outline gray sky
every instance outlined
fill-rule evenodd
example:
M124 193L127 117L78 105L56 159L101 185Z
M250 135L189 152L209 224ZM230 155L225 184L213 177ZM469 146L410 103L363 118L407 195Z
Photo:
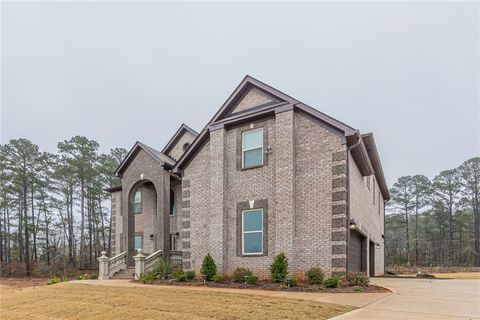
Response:
M55 152L57 142L75 135L84 135L99 142L104 152L113 147L130 148L137 139L160 150L182 122L200 131L245 75L249 74L366 133L374 132L389 185L400 175L422 173L432 177L441 170L455 167L467 158L480 155L479 67L479 4L451 2L287 3L265 3L65 2L5 2L1 3L1 144L20 137L31 139L44 150Z

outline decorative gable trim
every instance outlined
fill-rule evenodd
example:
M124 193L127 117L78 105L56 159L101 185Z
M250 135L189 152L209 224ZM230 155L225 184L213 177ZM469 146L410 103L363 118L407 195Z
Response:
M175 145L186 132L189 132L195 136L195 137L198 136L198 132L197 132L185 124L183 122L179 128L161 151L163 154L167 154L172 150Z
M135 158L142 149L146 154L147 154L157 161L163 166L169 168L173 168L175 161L168 156L138 141L137 141L124 159L119 166L115 171L114 175L120 178L123 178L123 174L130 164Z

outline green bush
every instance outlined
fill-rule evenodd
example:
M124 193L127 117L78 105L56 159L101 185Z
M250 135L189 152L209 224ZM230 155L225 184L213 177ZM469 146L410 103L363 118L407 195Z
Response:
M277 254L274 261L271 265L270 267L271 277L273 282L280 282L284 281L288 273L288 259L282 251L281 253Z
M78 280L87 280L91 278L89 274L81 274L78 276Z
M202 265L201 272L205 278L205 279L209 281L212 280L213 276L217 274L217 268L214 261L214 260L209 253L204 259Z
M56 284L61 282L63 281L62 278L55 276L51 278L50 278L49 282L46 284L51 285Z
M369 284L370 279L369 278L365 273L359 272L357 273L348 273L346 277L346 279L349 285L352 286L356 286L354 285L361 286L368 286Z
M186 281L186 276L184 272L183 274L183 270L182 272L176 273L176 275L174 276L177 281L184 282Z
M246 282L247 284L254 285L257 283L258 279L257 277L253 275L249 275L248 277L247 275Z
M212 278L212 280L216 283L218 283L222 281L222 276L218 274L215 274Z
M305 278L306 277L309 284L322 284L324 280L324 274L321 268L316 267L312 267L314 268L310 268L305 274Z
M332 277L324 280L324 286L330 288L334 288L338 287L338 286L340 282L340 278L338 277Z
M184 272L181 268L175 267L177 268L173 268L171 274L174 277L172 278L176 278L179 274L183 274Z
M151 284L156 280L157 276L155 273L151 272L152 273L142 274L139 276L139 280L143 282L145 284Z
M156 264L154 273L155 273L158 279L168 279L168 278L172 273L172 264L170 260L171 259L161 258Z
M195 279L196 275L197 274L193 271L187 271L185 272L186 280L191 280Z
M247 278L253 275L252 271L248 269L244 268L238 268L233 272L232 276L232 280L235 282L244 282L248 279Z
M286 281L286 283L289 287L293 287L297 286L298 282L297 278L294 276L293 276L286 278L285 283Z

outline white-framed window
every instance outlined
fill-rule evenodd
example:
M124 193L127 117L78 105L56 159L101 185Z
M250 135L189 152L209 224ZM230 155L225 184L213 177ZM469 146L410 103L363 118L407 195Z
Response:
M136 235L134 239L135 240L134 243L134 248L135 250L142 249L143 249L143 237L140 235Z
M242 132L242 168L250 168L259 166L263 165L263 128L259 128L252 130Z
M263 254L263 209L253 209L249 210L242 210L242 255Z
M141 190L137 190L134 196L134 213L137 214L142 212L142 194Z

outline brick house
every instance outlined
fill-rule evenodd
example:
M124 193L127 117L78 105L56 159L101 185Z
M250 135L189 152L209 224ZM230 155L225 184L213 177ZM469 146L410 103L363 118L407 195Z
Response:
M261 276L266 275L276 253L284 252L289 259L289 272L299 274L314 266L320 267L328 274L344 275L348 271L362 271L372 276L384 273L384 203L390 198L373 135L365 134L247 75L200 133L183 124L162 150L158 151L139 142L135 144L115 173L122 181L121 186L110 188L112 205L112 255L124 253L129 266L133 263L132 257L139 248L147 255L161 250L164 256L175 255L185 269L200 270L203 258L208 253L212 254L220 274L228 274L238 267L248 267Z

